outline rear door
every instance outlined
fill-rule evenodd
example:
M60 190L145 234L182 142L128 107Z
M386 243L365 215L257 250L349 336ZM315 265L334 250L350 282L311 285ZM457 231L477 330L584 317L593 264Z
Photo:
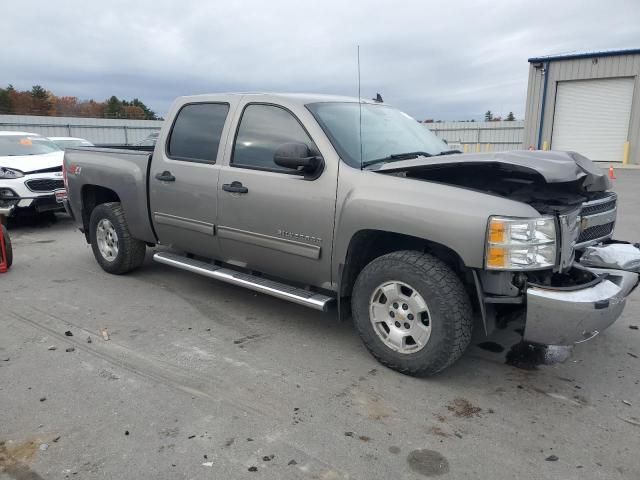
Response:
M229 151L220 175L218 232L223 258L226 262L306 284L330 288L331 249L334 220L338 166L328 141L311 115L303 106L290 105L288 109L281 105L251 102L251 96L247 96L238 111L240 117L233 142L233 149ZM273 159L275 151L282 143L301 142L323 155L325 160L324 170L317 179L305 179L294 171L276 165Z
M173 125L160 136L152 161L149 179L150 210L154 227L160 242L188 252L212 258L218 258L220 250L215 233L215 227L218 211L217 194L220 166L218 159L223 156L230 120L239 98L235 96L216 96L210 101L187 101L174 107Z

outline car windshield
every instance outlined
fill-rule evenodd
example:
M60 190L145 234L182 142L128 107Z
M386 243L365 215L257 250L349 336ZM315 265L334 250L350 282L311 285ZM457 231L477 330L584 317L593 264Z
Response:
M61 148L64 149L71 147L86 146L93 146L92 142L82 139L57 139L52 141Z
M400 110L384 105L362 103L361 106L354 102L309 103L307 106L328 136L342 159L348 164L356 168L379 163L423 156L437 155L450 151L446 143L414 119Z
M21 156L45 154L62 150L58 146L47 138L35 135L0 135L0 156Z

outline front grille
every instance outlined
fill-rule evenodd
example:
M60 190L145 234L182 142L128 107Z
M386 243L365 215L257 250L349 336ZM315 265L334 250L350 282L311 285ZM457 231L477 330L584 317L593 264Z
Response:
M616 207L616 198L614 197L605 201L601 203L591 204L587 204L583 207L581 212L582 216L586 216L604 212L611 210Z
M26 180L25 184L29 190L36 192L48 192L61 189L64 189L64 181L61 179L34 179L30 180Z
M582 231L579 236L577 242L579 244L585 242L602 238L610 235L613 231L614 226L615 222L611 222L606 224L590 227Z

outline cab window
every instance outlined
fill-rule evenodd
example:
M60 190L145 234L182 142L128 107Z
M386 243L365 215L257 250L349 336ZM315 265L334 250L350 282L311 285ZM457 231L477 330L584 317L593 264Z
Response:
M274 155L279 146L285 143L297 142L307 144L311 150L317 150L312 141L297 119L286 109L272 105L250 104L244 110L238 130L234 146L233 156L231 162L233 166L273 171L292 172L293 170L275 164Z
M170 158L180 160L207 163L216 163L220 141L224 125L229 109L229 104L207 103L198 104L188 104L182 107L177 115L171 131L167 147L167 154Z

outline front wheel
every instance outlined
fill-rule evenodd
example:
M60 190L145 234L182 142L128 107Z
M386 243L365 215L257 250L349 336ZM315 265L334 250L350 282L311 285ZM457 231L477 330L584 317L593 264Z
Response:
M92 212L90 220L90 238L93 252L97 261L105 272L116 274L122 274L138 268L144 261L146 249L145 243L132 237L129 230L121 204L116 202L111 202L98 205Z
M431 255L415 251L398 251L379 257L367 265L358 276L353 290L352 305L355 324L364 343L371 353L383 364L402 373L419 376L431 375L442 371L461 357L470 342L473 322L471 304L467 293L459 277L449 266Z

